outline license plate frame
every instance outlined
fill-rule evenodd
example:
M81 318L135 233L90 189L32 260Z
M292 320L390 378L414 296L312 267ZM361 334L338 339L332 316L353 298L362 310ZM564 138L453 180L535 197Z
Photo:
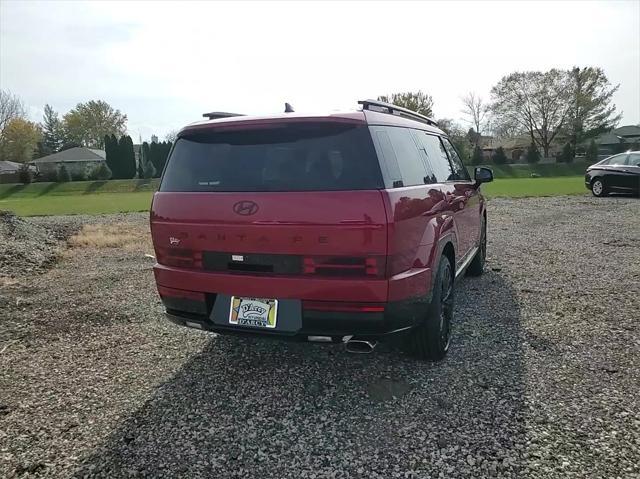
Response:
M278 300L271 298L259 298L253 297L231 296L228 320L229 324L234 326L261 329L275 329L277 325L278 313Z

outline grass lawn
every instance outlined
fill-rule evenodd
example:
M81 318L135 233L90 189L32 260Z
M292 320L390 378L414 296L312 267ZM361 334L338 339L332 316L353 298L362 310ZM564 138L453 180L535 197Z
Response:
M157 179L151 182L134 180L114 180L105 182L36 183L29 185L0 185L0 210L10 210L21 216L76 214L97 214L140 211L145 211L149 209L152 194L157 187ZM588 190L584 186L584 176L563 176L548 178L498 178L482 187L484 194L489 197L518 197L586 194Z
M525 197L544 196L577 195L589 193L584 184L584 176L580 176L571 176L544 178L500 178L494 179L494 182L483 185L482 189L485 195L489 197Z

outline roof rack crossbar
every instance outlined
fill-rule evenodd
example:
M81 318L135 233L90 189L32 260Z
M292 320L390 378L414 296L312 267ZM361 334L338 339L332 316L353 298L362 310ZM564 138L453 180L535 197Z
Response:
M209 113L204 113L202 116L211 120L223 118L227 118L241 116L246 116L243 114L234 113L226 112L211 112Z
M408 109L392 104L380 101L368 99L369 100L361 100L357 102L362 106L364 110L377 111L369 107L373 106L380 109L387 110L381 112L385 113L403 116L434 126L438 126L434 120L428 117Z

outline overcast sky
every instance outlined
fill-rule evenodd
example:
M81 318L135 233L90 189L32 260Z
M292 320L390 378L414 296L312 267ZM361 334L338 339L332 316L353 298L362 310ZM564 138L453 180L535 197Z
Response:
M472 90L488 98L490 87L510 71L568 68L574 65L603 67L611 82L621 85L614 102L624 114L621 124L640 124L640 0L592 2L397 2L250 3L178 2L72 2L0 0L0 86L24 98L33 120L40 120L45 102L63 114L82 100L103 99L129 116L128 129L135 142L156 132L159 136L200 118L203 112L215 110L254 113L281 112L285 101L292 103L297 111L323 111L355 107L357 100L395 91L422 90L434 96L434 117L461 119L460 95Z

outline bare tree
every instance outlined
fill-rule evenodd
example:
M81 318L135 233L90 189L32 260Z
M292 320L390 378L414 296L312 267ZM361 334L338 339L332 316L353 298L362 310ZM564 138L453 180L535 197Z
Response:
M170 130L165 136L165 140L171 143L175 142L177 138L178 134L178 130Z
M21 99L17 96L8 91L0 90L0 138L2 138L5 129L11 120L18 118L23 119L26 117L26 111Z
M491 109L494 117L495 123L505 129L522 129L527 131L531 138L531 142L543 150L545 157L549 157L549 152L552 142L567 124L571 105L571 91L568 72L555 69L545 72L516 72L504 77L491 90L492 100Z
M462 99L464 107L462 113L467 117L467 121L472 125L476 133L475 138L475 145L477 147L485 124L485 120L488 110L488 105L484 103L483 99L473 92L468 92Z

